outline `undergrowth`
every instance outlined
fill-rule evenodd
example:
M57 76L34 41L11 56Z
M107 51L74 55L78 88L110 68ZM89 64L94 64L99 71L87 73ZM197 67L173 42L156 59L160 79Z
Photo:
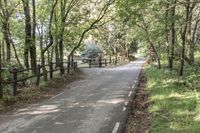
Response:
M199 84L200 74L196 69L190 67L186 68L184 77L178 77L176 71L171 71L164 69L159 70L153 67L146 67L146 73L148 80L147 87L148 85L148 91L150 95L150 99L152 103L152 105L149 110L149 111L153 116L151 131L153 133L200 133L200 82Z

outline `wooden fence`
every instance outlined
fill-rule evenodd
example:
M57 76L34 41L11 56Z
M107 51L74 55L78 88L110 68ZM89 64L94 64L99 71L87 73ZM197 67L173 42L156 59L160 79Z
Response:
M49 79L53 79L53 73L57 71L59 71L62 69L58 67L52 67L57 63L50 63L46 65L45 66L37 65L36 72L36 74L30 75L29 74L32 69L33 68L23 69L15 68L15 67L10 70L10 72L12 76L11 80L6 83L13 84L11 85L13 90L13 95L17 95L17 89L18 83L26 81L33 78L37 78L36 79L35 85L38 86L40 84L41 78L41 77L49 74ZM71 70L74 71L76 70L78 66L77 67L77 62L62 62L68 66L63 68L66 69L69 71ZM41 71L43 67L45 67L46 71ZM21 77L19 77L20 74L24 75Z
M13 95L16 96L18 91L17 89L20 82L22 83L30 79L35 78L35 85L38 86L39 86L41 79L42 75L43 76L49 77L49 79L53 79L54 72L62 70L61 69L60 67L56 67L56 63L50 63L48 64L43 66L39 65L37 65L36 70L36 74L34 74L30 75L32 68L25 69L15 68L17 67L12 67L9 71L11 75L11 78L5 82L7 83L5 84L11 84L12 89L13 91ZM87 61L89 69L90 68L93 66L101 67L106 66L109 64L112 64L117 65L117 60L113 59L108 60L106 59L99 59L98 61L96 60L88 59ZM74 71L78 68L78 64L77 61L72 61L74 62L63 62L64 66L64 70L67 70L67 72ZM45 71L42 71L42 67L43 69L45 66ZM63 74L65 73L60 73Z
M99 59L98 61L90 59L87 60L89 67L90 68L93 66L103 67L104 64L104 66L111 65L112 64L117 65L118 61L114 59L109 60L107 59Z

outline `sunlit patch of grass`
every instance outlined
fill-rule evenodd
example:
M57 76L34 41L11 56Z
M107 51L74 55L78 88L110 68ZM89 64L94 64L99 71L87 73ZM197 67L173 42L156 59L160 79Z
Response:
M200 130L200 90L199 88L194 86L196 82L197 81L194 81L199 74L195 72L195 76L188 75L192 73L187 72L185 73L189 73L181 80L178 80L177 76L176 75L177 73L172 72L168 72L164 69L158 70L155 68L147 67L146 72L148 80L148 84L147 85L150 96L150 100L152 101L152 105L149 109L149 112L151 112L153 117L153 120L151 130L152 133L181 133L179 132L188 133L198 133ZM190 79L186 79L188 78L185 78L190 76L192 78ZM192 82L192 85L188 85L188 84ZM186 69L186 71L192 71L187 69Z
M200 114L199 114L194 117L194 121L200 122Z
M198 51L196 51L194 55L195 55L195 59L200 59L200 52Z

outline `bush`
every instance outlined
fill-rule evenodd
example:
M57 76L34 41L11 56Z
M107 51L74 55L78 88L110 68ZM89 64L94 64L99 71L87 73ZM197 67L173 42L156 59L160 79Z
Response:
M10 104L8 103L12 103L16 101L15 97L14 96L6 95L3 97L3 100L4 102Z
M131 61L132 61L136 60L136 57L134 56L130 56L128 57L130 62Z

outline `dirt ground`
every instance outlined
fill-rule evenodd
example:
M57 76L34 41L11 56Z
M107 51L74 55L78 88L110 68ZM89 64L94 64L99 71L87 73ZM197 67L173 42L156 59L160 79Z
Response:
M142 70L140 74L140 78L137 90L136 95L133 100L132 103L130 111L130 115L128 120L127 127L125 133L147 133L151 132L149 131L151 124L151 115L152 114L148 113L148 108L150 105L150 103L148 97L148 93L146 89L147 80L145 76L144 70Z

